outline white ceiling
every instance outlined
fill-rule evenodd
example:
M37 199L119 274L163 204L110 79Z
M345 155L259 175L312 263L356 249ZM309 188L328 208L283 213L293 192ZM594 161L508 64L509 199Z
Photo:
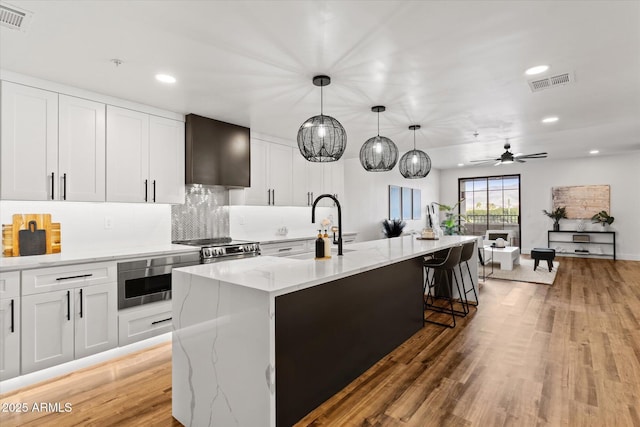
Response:
M193 113L250 127L254 131L294 141L301 122L319 113L321 91L310 82L314 74L330 74L333 83L324 89L324 112L340 120L348 134L346 157L357 157L362 142L376 134L376 115L369 110L373 105L386 105L387 111L380 116L381 135L392 138L403 152L414 144L409 124L421 124L416 143L432 157L435 168L455 167L458 162L501 155L505 137L510 139L514 153L549 152L549 158L583 157L592 149L599 149L602 155L640 150L640 1L167 1L32 1L10 0L11 4L35 13L26 32L0 29L0 68L86 89L181 113ZM552 65L546 76L572 72L576 82L532 94L523 70L539 63ZM153 79L158 71L174 75L179 81L171 87ZM548 126L539 121L548 115L560 116L560 121ZM118 68L110 60L114 57L124 61Z

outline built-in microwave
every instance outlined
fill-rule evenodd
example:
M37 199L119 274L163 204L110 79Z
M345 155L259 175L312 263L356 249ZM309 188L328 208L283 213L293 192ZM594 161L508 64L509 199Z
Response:
M132 261L120 262L117 267L118 277L118 308L121 309L159 301L171 299L171 270L175 268L200 264L200 253L195 253L185 254Z

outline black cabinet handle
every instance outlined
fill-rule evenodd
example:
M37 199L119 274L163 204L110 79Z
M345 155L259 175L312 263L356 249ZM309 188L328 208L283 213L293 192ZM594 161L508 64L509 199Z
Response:
M272 205L275 205L275 189L270 190L272 191Z
M63 200L66 200L67 190L67 175L65 172L63 175Z
M14 313L14 303L15 305L14 299L12 299L10 305L11 303L11 333L13 333L15 332Z
M172 317L168 318L156 321L151 322L152 325L162 323L167 321L171 321L172 319Z
M156 180L153 180L153 201L155 204L156 200Z
M144 201L147 202L148 200L148 181L146 178L144 182L145 190L145 194Z
M83 316L83 292L82 287L79 291L80 297L80 308L79 313L81 319Z
M67 291L67 307L68 305L67 314L67 320L69 321L71 320L70 313L70 291Z
M279 252L283 252L290 251L294 248L288 247L290 248L281 248L277 251Z
M54 196L55 182L55 174L56 173L52 172L51 177L51 200L54 200Z
M81 278L90 277L94 274L91 273L90 274L86 274L82 275L71 276L56 278L56 282L57 281L72 279Z
M271 205L271 191L272 190L268 189L268 205Z

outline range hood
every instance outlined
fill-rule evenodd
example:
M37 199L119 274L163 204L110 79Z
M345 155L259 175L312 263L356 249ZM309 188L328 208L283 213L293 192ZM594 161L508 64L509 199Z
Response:
M250 129L240 126L188 113L186 117L185 153L186 163L186 184L218 185L235 188L250 186Z

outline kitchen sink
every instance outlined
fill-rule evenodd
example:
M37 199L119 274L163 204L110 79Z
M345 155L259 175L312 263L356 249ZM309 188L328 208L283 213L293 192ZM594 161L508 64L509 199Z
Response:
M295 255L287 256L286 258L302 260L314 259L315 257L315 252L306 252L308 253L304 253ZM331 252L331 256L334 257L338 256L338 249L336 248L332 248ZM354 251L356 251L352 249L343 249L343 255Z

